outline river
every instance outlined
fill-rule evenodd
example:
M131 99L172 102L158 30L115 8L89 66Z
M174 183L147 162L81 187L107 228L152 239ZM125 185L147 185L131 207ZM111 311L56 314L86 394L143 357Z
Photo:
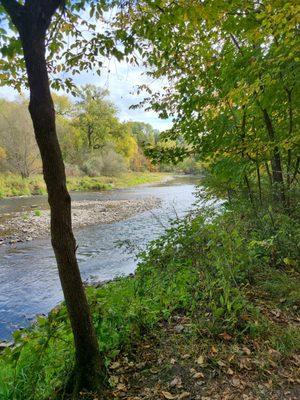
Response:
M79 246L77 254L83 279L87 281L105 281L121 275L126 275L134 272L137 262L134 255L125 251L124 247L118 247L119 242L130 241L134 246L142 249L151 240L159 236L176 216L182 217L192 206L195 200L195 185L199 182L196 178L178 177L173 180L165 183L105 192L82 192L72 193L72 200L119 200L138 199L151 196L158 197L161 201L160 207L116 223L86 227L75 231L75 235ZM55 260L49 238L11 245L0 245L0 339L9 339L13 331L19 328L28 326L34 319L37 314L46 314L62 300L62 294ZM40 208L47 207L46 196L37 196L33 198L17 198L0 200L0 214L28 209L34 204Z

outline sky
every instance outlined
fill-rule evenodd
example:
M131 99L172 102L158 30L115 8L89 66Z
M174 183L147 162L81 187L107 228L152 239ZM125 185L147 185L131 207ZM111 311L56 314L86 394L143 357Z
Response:
M153 82L153 78L146 76L144 67L138 66L134 66L124 61L119 62L115 59L106 63L103 68L100 76L91 72L85 73L72 77L77 85L92 84L109 90L110 93L109 98L116 106L118 110L118 115L121 121L140 121L151 124L154 128L162 131L171 127L171 120L161 120L154 111L146 111L142 108L134 109L130 109L130 106L137 104L143 100L144 94L137 95L137 86L143 84L150 85L154 91L162 92L164 84L163 80ZM97 23L96 31L103 32L109 27L117 10L113 9L104 13L104 18L102 23ZM12 100L18 96L18 92L8 87L0 87L0 97ZM89 8L82 16L83 19L92 20L89 16Z
M73 79L77 85L93 84L109 90L110 93L109 98L117 107L119 117L121 121L140 121L151 124L154 128L162 131L169 128L171 124L170 120L163 120L158 118L157 114L153 111L146 111L141 108L130 110L130 106L138 103L144 98L143 94L137 95L136 90L138 85L143 84L150 84L153 89L162 90L163 85L163 81L153 81L152 78L146 76L145 71L142 67L133 66L124 62L111 61L108 73L108 68L104 68L100 77L92 72L79 74ZM19 94L10 87L0 87L0 97L12 100Z

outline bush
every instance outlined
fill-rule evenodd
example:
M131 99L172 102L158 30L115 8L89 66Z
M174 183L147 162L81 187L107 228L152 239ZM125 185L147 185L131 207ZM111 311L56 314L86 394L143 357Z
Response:
M82 169L85 174L91 177L101 176L103 167L103 162L102 158L100 154L96 155L98 156L94 156L88 159L83 165Z
M126 164L124 158L113 150L108 148L107 152L103 152L102 155L103 166L102 169L102 174L106 176L117 176L126 171L127 169Z
M69 177L78 176L82 176L83 174L79 167L77 165L65 163L65 167L66 175Z
M85 162L82 169L89 177L94 177L102 175L107 176L119 176L123 172L127 170L126 164L124 158L120 154L116 153L113 149L107 148L98 153Z

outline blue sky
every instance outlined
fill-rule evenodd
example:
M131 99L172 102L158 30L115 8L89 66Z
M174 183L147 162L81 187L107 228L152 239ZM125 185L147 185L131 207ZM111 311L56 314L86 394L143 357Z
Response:
M110 99L117 107L119 112L119 116L122 121L127 121L131 120L149 123L155 128L161 131L170 127L172 122L166 120L159 119L156 113L151 111L145 111L141 108L133 110L129 109L131 105L139 103L143 98L143 94L137 95L136 90L138 85L143 84L150 84L152 88L162 92L163 81L154 81L145 75L145 70L141 67L136 67L123 62L110 61L108 73L108 66L104 68L101 77L91 72L80 74L74 78L77 85L92 84L108 89L110 93ZM12 100L19 94L9 87L0 87L0 96Z

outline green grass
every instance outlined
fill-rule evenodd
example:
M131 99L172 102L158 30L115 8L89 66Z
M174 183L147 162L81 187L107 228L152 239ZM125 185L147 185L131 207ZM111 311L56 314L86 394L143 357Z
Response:
M103 176L99 177L71 177L67 178L68 189L72 191L90 191L107 190L117 188L124 188L137 185L158 182L165 178L168 175L163 173L137 172L124 173L119 177L107 177ZM0 174L0 198L3 198L17 196L25 196L46 194L46 188L42 175L37 175L23 179L19 175L11 174Z
M118 177L108 177L104 176L98 177L71 177L67 179L68 188L72 191L104 190L124 188L138 185L159 182L165 178L168 175L164 173L136 172L131 172L129 173L125 173Z
M0 198L10 197L15 196L26 196L42 194L46 194L46 187L41 175L38 175L23 179L21 176L13 174L0 174Z

